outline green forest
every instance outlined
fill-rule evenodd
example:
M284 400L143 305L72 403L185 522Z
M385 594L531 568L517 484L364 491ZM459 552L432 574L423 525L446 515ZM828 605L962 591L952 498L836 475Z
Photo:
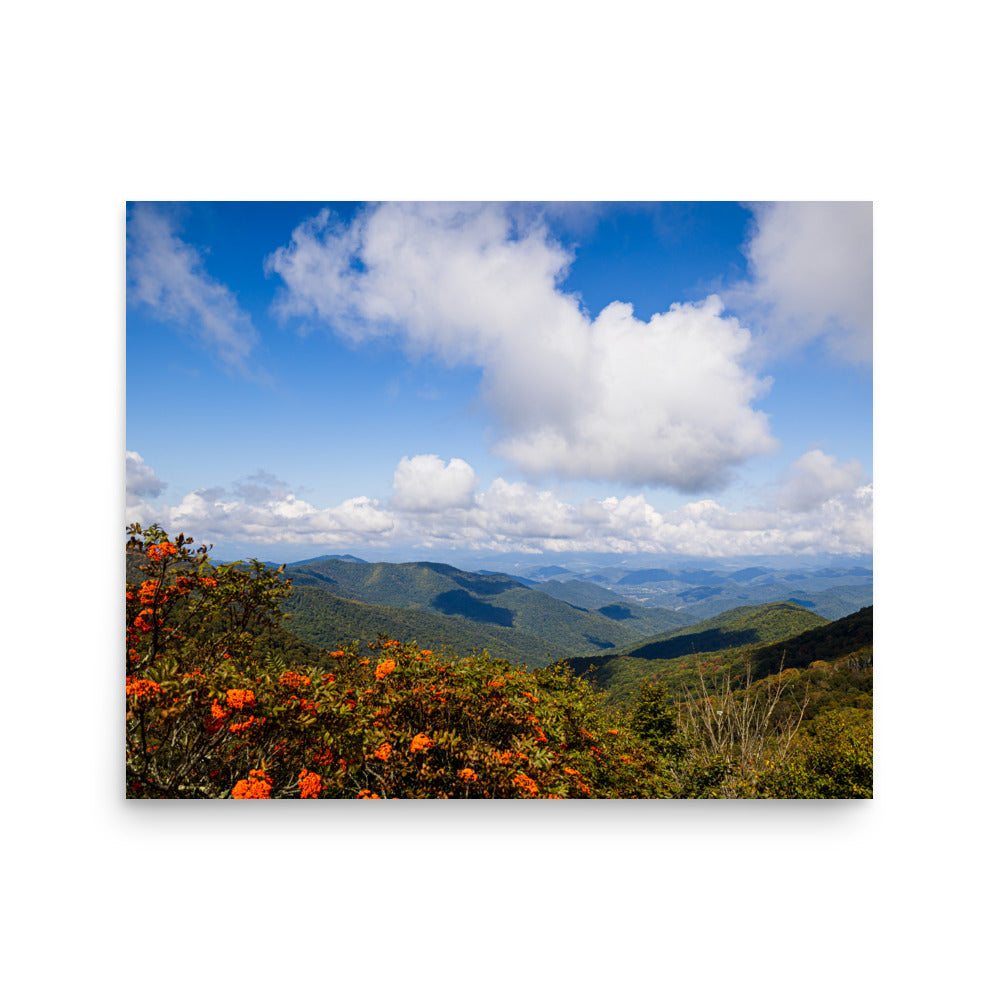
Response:
M697 624L680 613L623 602L601 605L600 588L533 588L501 574L473 574L435 563L392 564L321 560L288 569L258 562L218 563L191 538L133 524L126 531L126 796L130 798L871 798L873 793L872 607L833 621L789 601L731 609Z

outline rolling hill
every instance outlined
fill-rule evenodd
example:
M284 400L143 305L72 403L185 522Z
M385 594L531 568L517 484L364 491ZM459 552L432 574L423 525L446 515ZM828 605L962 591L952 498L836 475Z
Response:
M442 615L417 609L406 609L365 603L341 597L317 587L295 586L284 607L287 616L283 624L285 629L306 642L330 650L345 648L356 640L363 645L384 634L404 642L417 641L421 646L435 650L448 649L461 653L485 649L493 656L537 669L560 657L562 651L536 636L501 627L469 622L459 617Z
M621 702L631 697L643 679L664 673L691 671L708 653L714 666L744 658L748 650L784 641L795 635L829 624L825 619L790 602L778 602L774 604L731 609L703 622L632 644L613 653L595 657L574 657L568 660L571 670L611 693L613 702Z
M338 642L351 633L360 638L357 625L346 625L362 618L370 622L365 631L393 633L405 626L408 635L431 647L434 638L459 650L487 647L491 652L536 666L567 656L593 654L632 643L663 631L665 626L691 620L665 609L646 609L620 600L612 592L601 592L600 599L614 601L594 610L574 605L503 574L464 571L441 563L359 563L333 559L288 567L287 574L296 591L315 589L348 603L327 602L324 612L331 620L318 632L319 612L315 594L288 603L288 629L310 641L320 641L320 635ZM361 604L377 609L362 615ZM390 611L410 613L405 620Z

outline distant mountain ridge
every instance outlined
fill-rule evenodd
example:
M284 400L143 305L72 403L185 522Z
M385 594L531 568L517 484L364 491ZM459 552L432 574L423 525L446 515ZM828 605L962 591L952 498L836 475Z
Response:
M323 613L332 618L323 628L318 624L318 599L313 593L288 602L288 629L311 643L348 634L345 621L364 618L368 631L391 633L405 625L414 639L425 633L462 649L486 647L500 655L501 644L516 657L535 666L563 657L605 651L663 631L664 627L691 621L667 609L646 608L622 601L609 591L598 595L613 601L596 610L572 604L503 574L464 571L440 562L380 563L351 562L330 558L287 567L286 572L295 592L320 591L349 603L326 602ZM401 619L398 612L410 613L409 619Z
M333 560L356 563L367 563L368 561L352 555L346 554L341 555L325 555L303 560L288 564L289 567L301 567L315 563Z

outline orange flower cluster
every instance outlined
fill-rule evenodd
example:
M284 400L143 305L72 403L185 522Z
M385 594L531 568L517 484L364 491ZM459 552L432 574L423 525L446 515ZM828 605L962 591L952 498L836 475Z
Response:
M126 685L126 697L136 697L138 700L151 699L158 695L162 692L160 685L149 679L127 680Z
M232 797L236 799L269 799L272 785L272 781L267 775L264 769L249 771L249 778L238 781L232 791Z
M297 674L291 671L285 671L280 678L280 683L284 686L294 689L300 687L308 686L312 683L309 678L303 675Z
M390 744L386 742L380 745L378 749L372 753L373 757L382 761L386 761L392 753L392 749Z
M165 555L172 555L176 554L178 550L172 543L164 542L165 543L153 544L148 547L146 553L149 558L154 561L159 561Z
M211 714L213 719L219 721L223 720L228 717L229 713L222 708L216 698L211 707Z
M502 687L506 683L505 679L502 677L487 682L487 686L491 688L497 688Z
M333 751L328 748L313 754L313 761L314 765L319 766L328 765L333 763L334 757Z
M418 733L413 739L410 746L410 753L414 753L428 749L434 745L434 741L424 733Z
M255 722L264 721L251 716L250 718L241 722L231 724L228 728L230 733L238 734L243 732L250 728Z
M380 799L380 796L368 789L362 789L355 798L360 799Z
M383 648L387 649L392 648L400 647L402 643L398 640L388 640L383 643Z
M320 776L303 768L300 772L298 780L298 784L300 791L300 799L317 798L319 793L322 789L322 782Z
M538 795L538 788L536 783L531 778L524 774L518 774L512 780L513 784L532 796Z
M331 657L339 659L340 658L344 658L345 654L343 650L335 651L330 653Z
M206 587L210 587L211 588L217 586L217 580L213 577L206 576L201 578L201 584Z
M507 750L502 753L496 750L493 755L496 760L503 764L510 764L513 758L513 754L511 750Z
M619 730L617 729L607 729L606 731L608 734L617 736L619 734Z
M239 710L246 708L252 708L255 704L255 696L253 690L235 689L228 689L226 695L227 705L232 709Z
M147 580L141 586L138 592L138 597L141 604L150 605L154 603L156 593L158 586L158 581L152 580Z
M521 694L528 698L528 699L534 703L538 703L539 699L528 691L522 691Z
M382 662L375 668L375 676L377 680L381 680L396 669L396 661L391 659Z
M478 775L470 768L466 767L457 772L457 777L467 783L478 781Z

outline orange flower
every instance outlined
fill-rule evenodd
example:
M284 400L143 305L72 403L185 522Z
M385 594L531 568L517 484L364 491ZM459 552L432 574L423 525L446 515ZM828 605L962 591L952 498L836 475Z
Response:
M139 701L146 699L151 699L163 692L160 685L153 681L148 679L140 679L136 680L127 680L126 687L126 696L136 697Z
M293 689L298 687L310 685L311 682L309 678L303 675L297 674L291 671L285 671L281 676L279 680L282 685Z
M147 580L141 586L139 590L138 595L141 604L153 604L158 585L158 582L153 580Z
M247 708L252 708L255 704L255 696L253 690L233 689L228 689L226 696L228 706L233 709L240 710Z
M360 799L380 799L380 796L374 793L368 789L362 789L355 798Z
M424 733L418 733L413 739L410 746L410 753L413 753L431 748L435 742Z
M217 586L217 580L213 577L206 576L201 578L201 582L203 586L208 587L213 587Z
M606 732L611 735L617 735L619 734L619 730L617 729L607 729Z
M457 772L457 777L467 783L477 781L479 776L470 768L466 767Z
M211 712L213 719L220 721L228 717L228 713L221 707L215 698L211 707Z
M238 723L231 724L228 728L231 733L238 734L245 731L253 725L255 721L261 721L252 716L248 719Z
M396 669L396 661L392 659L381 662L375 669L375 676L377 680L381 680Z
M379 760L386 761L392 753L392 749L390 744L388 742L381 744L377 750L373 752L372 756Z
M272 783L265 770L250 770L249 779L239 780L232 790L232 797L238 799L269 799Z
M538 795L538 788L536 783L531 778L524 774L518 774L512 780L513 784L532 796Z
M336 658L342 658L346 655L342 649L338 651L334 651L330 653L331 657Z
M529 692L527 691L523 691L522 694L534 703L538 703L539 699Z
M511 750L507 750L502 753L495 751L493 755L496 760L503 764L510 764L513 758Z
M428 657L434 654L432 652L431 650L423 650L419 652L422 657Z
M300 789L300 798L317 798L319 793L322 789L322 782L320 776L303 768L300 772L298 780L298 785Z

